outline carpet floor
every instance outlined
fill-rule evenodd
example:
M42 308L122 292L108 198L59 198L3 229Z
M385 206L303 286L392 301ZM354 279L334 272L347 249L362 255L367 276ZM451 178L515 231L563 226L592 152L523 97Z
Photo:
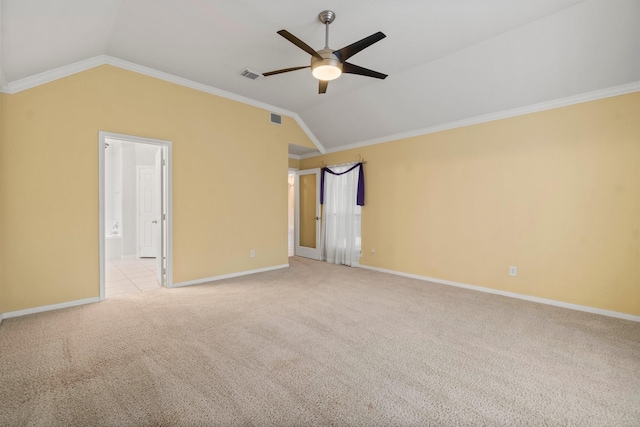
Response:
M290 268L189 287L115 296L99 303L5 320L0 326L0 426L172 426L451 426L640 426L640 324L622 320L369 271L291 257Z

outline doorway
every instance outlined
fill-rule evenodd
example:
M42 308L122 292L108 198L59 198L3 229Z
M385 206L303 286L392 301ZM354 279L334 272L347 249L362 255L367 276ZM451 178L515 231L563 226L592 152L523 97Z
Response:
M99 203L100 269L100 299L121 293L137 292L163 287L171 287L171 142L105 132L99 132Z
M303 257L351 266L358 266L361 255L361 209L364 199L360 200L364 187L361 182L362 176L361 163L350 163L332 166L323 179L322 172L319 168L297 171L295 177L295 255ZM324 205L321 205L321 191L324 192Z
M297 171L295 177L295 210L296 214L295 223L295 255L318 260L321 258L320 249L320 227L321 223L320 188L320 168Z

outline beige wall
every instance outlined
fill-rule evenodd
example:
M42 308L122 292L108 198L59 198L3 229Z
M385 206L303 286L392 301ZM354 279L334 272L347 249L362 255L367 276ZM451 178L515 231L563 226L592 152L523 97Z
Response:
M293 169L299 169L300 167L300 160L296 159L293 159L289 158L288 161L288 168Z
M2 157L0 161L2 256L0 313L99 296L98 151L98 130L173 141L173 283L182 282L283 264L287 264L287 205L286 176L288 143L307 145L311 143L293 119L286 117L281 127L270 124L268 111L110 66L102 66L12 95L4 94L1 125ZM256 258L249 257L251 248L256 251Z
M302 160L301 169L365 158L367 198L363 213L363 256L361 264L632 314L640 315L640 93L628 95ZM98 239L98 130L173 141L174 283L287 263L285 170L287 162L287 144L312 145L294 120L285 116L282 127L269 124L267 111L109 66L103 66L13 95L0 94L0 313L98 296L99 280ZM508 277L508 265L519 266L518 278ZM256 258L249 258L249 250L256 249Z
M3 234L2 232L3 228L3 202L4 198L3 196L4 192L2 176L2 172L0 168L0 317L1 316L4 298L4 291L3 268L3 246L2 248ZM0 93L0 167L2 166L3 162L3 143L2 134L3 136L2 127L2 106L4 94ZM0 70L1 73L1 67Z
M363 264L381 268L631 314L640 315L640 94L636 93L518 117L301 160L301 169L356 160L360 154L365 158L366 204L362 212ZM510 265L518 266L518 277L510 277L507 272Z

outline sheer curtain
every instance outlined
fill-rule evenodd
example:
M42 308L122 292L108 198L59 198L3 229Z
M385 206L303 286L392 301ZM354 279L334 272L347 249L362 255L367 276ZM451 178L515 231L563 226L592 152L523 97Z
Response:
M361 206L357 206L358 178L358 167L352 171L343 175L336 176L328 173L324 173L324 202L323 206L321 239L320 243L321 259L331 263L358 266L361 253ZM346 171L354 165L332 167L331 170L337 173Z

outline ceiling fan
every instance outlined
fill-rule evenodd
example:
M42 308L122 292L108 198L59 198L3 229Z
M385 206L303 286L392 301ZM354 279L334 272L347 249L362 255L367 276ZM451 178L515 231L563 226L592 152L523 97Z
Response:
M386 37L382 32L378 32L343 48L338 50L334 50L329 47L329 26L334 20L336 16L334 12L329 10L325 10L318 15L319 20L325 25L325 47L317 52L304 42L284 29L276 32L312 56L310 65L288 68L262 73L265 77L306 68L311 68L313 76L319 80L319 94L326 93L328 82L337 78L344 73L361 75L381 79L385 79L387 75L346 62L350 57Z

